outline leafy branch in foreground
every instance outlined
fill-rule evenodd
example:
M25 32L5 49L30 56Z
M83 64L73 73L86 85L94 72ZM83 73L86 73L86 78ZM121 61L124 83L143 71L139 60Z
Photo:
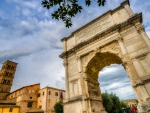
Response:
M68 28L72 26L72 20L71 22L72 17L73 17L79 12L81 13L82 8L83 10L82 5L81 7L78 3L78 0L43 0L42 3L43 7L47 8L48 9L53 8L51 7L55 7L58 9L51 14L52 18L58 20L62 20ZM105 0L97 0L98 5L101 6L101 5L104 6L105 2ZM91 4L91 0L85 0L85 5L90 6Z

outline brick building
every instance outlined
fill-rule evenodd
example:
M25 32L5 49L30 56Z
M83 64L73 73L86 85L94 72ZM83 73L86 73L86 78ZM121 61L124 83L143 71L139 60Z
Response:
M3 63L2 68L0 71L0 113L55 113L54 110L54 106L56 102L63 99L63 96L65 92L64 90L59 89L51 87L47 87L40 89L40 83L31 85L25 86L10 93L11 88L15 74L17 66L17 63L8 60Z

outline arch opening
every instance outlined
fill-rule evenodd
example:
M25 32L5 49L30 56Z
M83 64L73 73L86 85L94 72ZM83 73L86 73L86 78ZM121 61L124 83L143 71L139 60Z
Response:
M98 81L100 84L100 88L102 93L108 92L106 93L112 93L116 94L119 98L121 100L125 100L136 99L135 94L131 85L130 79L126 72L126 71L122 65L120 64L112 64L109 66L107 66L102 69L99 73L99 76Z
M86 68L87 84L88 97L91 99L89 100L91 107L91 111L93 110L97 112L103 111L104 112L105 112L105 108L103 106L102 102L102 98L101 94L100 85L98 80L99 76L99 72L101 72L104 67L109 66L112 64L120 64L120 65L122 64L122 60L118 55L113 53L107 52L101 53L99 52L95 54L93 58L89 61Z
M106 53L96 53L96 55L91 59L87 65L86 69L87 77L97 81L98 79L98 75L99 73L103 68L112 64L122 64L122 61L120 57L115 54L108 52L104 52Z

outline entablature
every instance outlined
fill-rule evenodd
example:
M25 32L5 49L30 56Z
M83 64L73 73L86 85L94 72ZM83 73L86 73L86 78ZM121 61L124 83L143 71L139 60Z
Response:
M142 13L138 13L140 14L135 14L135 15L131 17L127 20L126 21L116 25L113 25L113 26L98 34L85 41L82 42L76 45L71 49L62 53L60 56L60 58L64 58L63 59L72 54L74 54L82 48L87 45L94 42L94 41L98 41L96 40L103 38L104 36L108 36L117 32L119 32L119 33L124 30L130 28L128 27L136 26L134 25L138 22L142 23Z

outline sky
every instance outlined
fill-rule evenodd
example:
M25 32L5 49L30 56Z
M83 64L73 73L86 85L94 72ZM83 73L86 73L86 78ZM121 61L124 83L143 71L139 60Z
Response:
M54 20L51 18L51 14L55 9L48 10L42 7L41 2L43 0L0 0L0 68L3 62L7 60L12 60L18 64L16 72L11 91L16 90L24 86L40 83L41 88L48 86L65 89L65 74L63 64L62 66L63 60L59 56L63 51L61 39L70 35L74 31L97 17L111 9L118 7L123 0L106 0L106 3L104 7L98 7L95 1L90 7L84 6L84 0L78 2L83 5L83 9L81 13L77 14L72 20L73 26L69 29L65 27L64 23L61 21ZM112 65L104 68L99 74L99 79L101 91L104 92L106 91L110 93L111 92L115 93L119 98L124 100L129 99L136 98L131 86L130 81L124 69L121 65ZM143 24L148 35L150 36L150 0L130 0L130 6L134 13L138 13L143 12Z

